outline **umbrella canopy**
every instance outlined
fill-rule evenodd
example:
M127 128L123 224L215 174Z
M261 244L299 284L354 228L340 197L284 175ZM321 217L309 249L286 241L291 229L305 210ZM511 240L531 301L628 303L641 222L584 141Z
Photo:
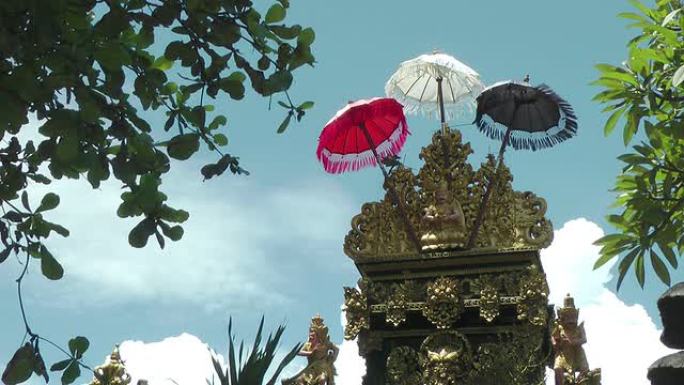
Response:
M452 118L474 109L475 99L484 88L478 73L471 68L449 55L442 53L435 53L422 55L402 63L397 70L386 83L385 90L387 96L396 98L403 103L408 113L416 113L420 112L427 115L436 115L439 111L441 97L446 115Z
M351 102L337 113L325 126L319 138L319 142L316 154L328 173L340 173L348 171L355 171L364 167L376 165L380 159L393 155L397 155L403 146L409 133L402 105L393 98L374 98Z
M577 122L575 114L571 106L562 98L544 84L534 87L525 82L506 81L494 84L483 91L477 98L477 110L475 122L479 129L492 139L503 140L507 132L510 131L508 141L515 149L530 149L534 151L539 149L551 147L574 136L577 131Z

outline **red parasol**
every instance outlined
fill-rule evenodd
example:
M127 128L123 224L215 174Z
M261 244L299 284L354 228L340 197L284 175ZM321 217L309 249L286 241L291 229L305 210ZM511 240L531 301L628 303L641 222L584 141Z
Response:
M375 166L378 162L386 157L398 154L403 146L409 133L402 105L393 98L374 98L373 99L351 102L337 113L325 126L319 138L319 143L316 154L318 158L323 164L325 171L332 173L342 173L348 171L355 171L368 166Z
M325 171L332 173L339 173L358 170L364 167L378 165L381 169L386 182L389 176L382 162L384 158L398 154L403 146L409 133L402 105L393 98L374 98L373 99L351 102L337 113L325 126L319 138L319 143L316 154L319 160L323 163ZM405 209L394 187L389 183L384 183L388 186L391 198L397 206L406 228L407 234L420 253L421 248L416 234L406 214Z

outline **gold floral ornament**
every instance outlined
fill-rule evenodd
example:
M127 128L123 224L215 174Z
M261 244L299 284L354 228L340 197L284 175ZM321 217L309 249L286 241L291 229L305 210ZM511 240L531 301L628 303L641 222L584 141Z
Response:
M499 315L500 304L499 295L494 281L490 277L483 276L481 279L481 284L479 306L480 310L479 313L481 318L490 323Z
M475 171L466 158L472 153L471 145L462 142L461 132L454 130L434 133L431 143L422 149L420 158L425 162L416 176L409 168L399 167L392 172L387 182L395 187L406 211L409 221L418 234L422 235L422 242L426 250L463 247L462 232L468 237L475 223L486 186L494 173L495 161L491 156ZM483 222L474 244L474 248L542 248L549 245L553 236L551 224L544 216L546 208L545 201L528 192L517 192L512 189L512 177L508 168L504 165L500 168L495 189L485 212ZM380 202L364 203L361 212L352 219L352 227L345 239L344 252L355 261L382 260L393 260L405 258L415 258L417 253L407 236L404 224L392 200L387 193Z
M387 385L414 385L419 384L421 377L418 354L414 349L406 346L400 346L392 350L388 356L386 365L387 369Z
M425 317L433 323L438 329L445 329L449 327L457 321L464 309L464 307L459 297L458 283L455 279L447 277L438 278L427 286L427 298L423 310Z
M104 365L99 366L94 369L94 378L89 385L128 385L131 381L131 377L126 371L123 361L122 362L117 345L113 351Z
M536 265L528 266L527 272L521 276L520 281L519 298L517 306L517 318L520 320L526 320L534 325L541 326L546 325L548 315L547 311L548 299L548 293L549 291L545 276Z
M432 335L426 338L421 346L420 355L420 362L422 370L423 385L455 385L459 384L461 379L465 378L472 369L473 361L471 349L467 339L461 334L455 331L443 331Z
M386 313L385 315L386 321L396 327L398 326L406 320L408 293L407 287L404 283L392 285L394 286L391 294L387 302Z
M366 295L361 291L355 288L348 287L344 287L344 307L346 322L344 334L344 338L347 340L353 340L363 330L369 328L369 316L370 312Z

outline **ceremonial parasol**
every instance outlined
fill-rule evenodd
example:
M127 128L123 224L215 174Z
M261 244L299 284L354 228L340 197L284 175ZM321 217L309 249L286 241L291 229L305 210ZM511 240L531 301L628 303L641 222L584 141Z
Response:
M397 70L386 83L385 90L387 96L396 98L403 103L407 112L412 113L420 112L431 115L438 111L443 128L447 116L460 116L463 112L473 110L475 103L475 99L484 88L478 73L450 55L436 52L432 54L425 54L401 63Z
M337 113L325 126L320 136L316 155L323 165L326 172L333 173L340 173L348 171L355 171L365 167L379 165L386 182L389 178L389 174L382 163L382 159L399 154L409 133L402 105L393 98L373 98L373 99L351 102ZM391 198L399 209L409 237L419 251L420 245L414 230L409 221L402 203L393 185L387 182Z
M491 191L495 185L506 147L510 144L516 149L528 149L535 151L539 149L551 147L574 136L577 130L577 122L575 114L572 108L566 101L545 85L530 86L528 75L523 82L508 81L496 83L483 91L477 98L477 109L475 123L481 131L491 138L502 141L498 156L497 166L494 176L490 181L484 195L475 225L468 243L468 247L472 247L483 219L484 213Z

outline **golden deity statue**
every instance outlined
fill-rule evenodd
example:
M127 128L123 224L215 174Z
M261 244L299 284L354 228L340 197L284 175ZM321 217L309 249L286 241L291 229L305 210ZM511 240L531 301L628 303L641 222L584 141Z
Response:
M552 337L552 342L555 353L554 368L556 385L600 385L600 369L590 370L583 347L582 346L586 341L586 336L583 322L578 324L579 309L575 307L573 298L569 294L565 297L563 307L557 310L558 318L554 326Z
M125 367L118 350L118 346L116 346L110 356L108 361L103 365L96 367L94 371L94 378L89 385L128 385L131 381L131 377L126 371Z
M318 315L312 318L307 342L303 345L298 355L307 357L308 362L306 367L294 376L282 381L282 385L334 385L334 379L335 373L334 363L339 352L339 348L330 341L328 333L328 329L324 324L323 319Z
M464 247L467 236L465 224L465 218L460 203L451 196L447 183L441 182L435 192L435 203L428 206L424 211L421 222L425 231L421 238L422 249L427 251L444 248Z

